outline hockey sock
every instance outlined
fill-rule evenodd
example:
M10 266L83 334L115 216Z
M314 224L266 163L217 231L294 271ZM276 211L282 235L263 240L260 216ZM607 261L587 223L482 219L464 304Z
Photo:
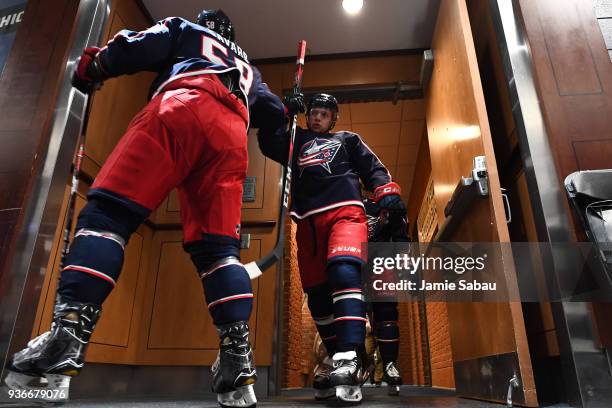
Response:
M365 305L362 293L360 265L352 262L338 261L328 265L328 273L333 289L332 296L336 337L336 351L341 352L360 349L363 345L365 341L365 325L366 321L365 312Z
M399 349L399 329L396 321L387 321L383 322L377 323L376 328L376 332L377 342L383 363L393 362L397 361Z
M124 249L122 239L112 233L85 229L81 229L77 233L70 247L70 251L66 258L65 265L62 271L58 289L59 294L64 298L70 300L101 305L116 285L124 261Z
M331 289L327 283L304 289L308 296L308 306L320 336L330 357L336 352L336 337L334 327L334 314L333 305L331 297Z
M373 305L373 310L375 326L375 334L381 357L384 363L397 361L399 349L399 334L398 319L397 302L375 302Z
M101 305L115 286L122 268L124 257L124 247L130 236L146 216L132 211L118 203L104 199L90 199L79 215L74 239L65 260L58 287L58 292L64 299L86 303Z
M209 268L200 273L209 310L213 319L214 324L218 326L239 321L248 321L252 309L253 299L253 294L250 279L243 265L235 257L229 257L220 260Z
M189 253L202 281L208 308L216 326L242 321L248 321L251 313L253 302L253 295L250 278L244 267L239 260L239 240L231 237L213 234L203 234L201 240L190 242L184 245L185 250Z

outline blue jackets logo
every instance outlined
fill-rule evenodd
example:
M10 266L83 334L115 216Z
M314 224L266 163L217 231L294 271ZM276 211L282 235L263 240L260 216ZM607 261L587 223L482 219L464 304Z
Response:
M302 146L297 163L300 169L300 177L305 167L318 166L322 166L327 172L331 174L331 170L329 165L333 160L342 144L340 141L331 139L331 140L315 138Z

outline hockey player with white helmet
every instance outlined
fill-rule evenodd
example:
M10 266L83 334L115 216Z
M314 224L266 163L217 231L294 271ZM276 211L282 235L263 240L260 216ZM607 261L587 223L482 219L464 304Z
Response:
M136 116L98 174L88 194L88 203L79 214L75 237L64 263L58 288L51 330L29 343L27 347L13 356L8 365L9 374L5 381L12 388L27 388L30 381L45 377L50 387L67 387L71 377L77 375L83 367L87 345L102 309L102 304L116 284L123 264L124 247L135 230L175 187L179 191L185 250L189 253L201 279L209 311L218 330L220 341L219 357L213 366L213 389L223 407L252 407L257 403L253 389L256 375L250 343L248 322L253 303L253 294L249 277L239 258L240 219L243 185L247 169L247 130L248 126L275 129L284 123L283 105L261 80L259 72L250 65L247 55L235 42L234 29L230 20L221 10L204 10L195 23L176 17L167 18L140 32L125 30L119 32L102 48L91 47L85 50L75 69L73 85L88 94L100 83L107 79L140 71L153 71L158 73L151 87L150 101Z
M338 102L332 95L321 93L311 97L306 110L301 93L290 96L284 100L289 112L306 111L308 129L297 129L293 151L292 180L292 205L290 214L297 223L298 264L303 288L308 295L308 305L329 356L320 367L329 371L317 373L315 380L316 398L322 398L335 394L342 402L357 403L363 399L360 388L364 379L363 354L365 335L366 312L362 293L361 266L363 262L362 244L367 242L367 223L361 196L360 181L372 192L379 208L393 214L405 214L406 209L400 197L400 186L393 182L388 171L358 134L345 131L331 132L338 117ZM260 130L258 136L263 154L282 164L286 164L289 139L284 125L271 134L269 128Z

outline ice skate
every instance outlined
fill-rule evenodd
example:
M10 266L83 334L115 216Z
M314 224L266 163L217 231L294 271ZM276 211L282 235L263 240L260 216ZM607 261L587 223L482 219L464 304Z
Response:
M337 398L342 402L351 404L356 403L360 403L362 399L361 386L363 379L362 365L360 359L355 351L336 353L333 357L334 369L330 375L330 382L335 388Z
M217 393L217 400L221 407L255 407L257 402L253 387L256 380L256 372L253 361L253 354L248 339L249 330L247 322L242 321L219 327L221 342L218 356L212 367L212 386L213 392Z
M69 386L71 378L78 375L83 366L86 349L91 335L99 316L101 308L97 305L68 301L62 301L58 294L51 330L28 342L26 348L14 354L7 366L8 374L5 380L6 385L15 392L25 392L33 399L54 402L66 401L69 397Z
M398 371L395 366L394 362L389 362L384 365L383 379L388 385L388 395L395 396L399 395L400 386L402 385L402 381Z
M322 362L316 366L314 371L313 386L315 390L315 400L324 400L335 396L335 390L330 381L330 375L333 370L333 360L327 355Z

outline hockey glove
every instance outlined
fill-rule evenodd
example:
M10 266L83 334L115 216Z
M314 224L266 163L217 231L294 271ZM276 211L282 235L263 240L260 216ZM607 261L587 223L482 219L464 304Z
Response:
M80 91L87 94L91 93L93 91L101 88L103 81L108 77L104 73L97 58L96 57L101 48L95 47L87 47L79 58L75 69L73 73L72 81L72 85Z
M378 187L374 191L374 199L381 211L388 211L389 218L392 223L396 221L400 218L406 216L406 207L400 196L401 190L398 184L392 182Z
M298 113L306 113L306 107L304 101L304 95L301 93L291 95L283 97L283 103L285 106L285 113L290 116L292 116Z

